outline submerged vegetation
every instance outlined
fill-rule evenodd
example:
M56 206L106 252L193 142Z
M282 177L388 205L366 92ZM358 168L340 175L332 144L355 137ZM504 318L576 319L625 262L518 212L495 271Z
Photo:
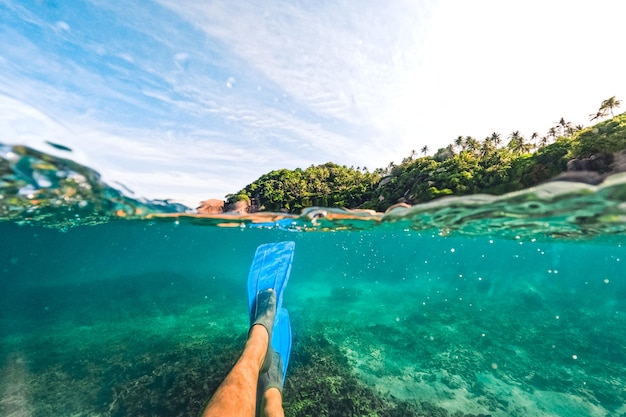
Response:
M448 195L465 195L478 193L501 194L522 189L539 184L567 171L592 171L602 175L624 169L616 166L615 154L626 148L626 112L589 127L576 126L562 118L543 135L534 132L528 139L517 130L505 137L495 132L481 141L470 136L459 136L448 146L440 149L431 156L427 156L428 146L421 147L422 158L414 151L398 165L391 163L385 169L379 168L371 172L366 168L341 166L330 162L325 164L296 170L281 169L265 174L238 192L227 196L229 204L246 199L261 210L297 212L306 207L317 206L373 209L383 211L397 203L417 204ZM592 122L613 114L622 103L614 97L603 101L598 111L589 116ZM584 181L597 181L597 176L583 179Z
M135 416L195 416L200 414L204 406L236 361L244 341L242 337L234 338L221 337L207 342L168 343L157 338L144 342L146 351L142 354L125 345L109 347L113 352L103 349L81 356L81 367L75 366L69 353L57 351L55 355L61 362L53 366L38 365L43 368L20 384L6 386L0 380L0 386L7 395L2 404L2 415L16 416L25 411L32 415L95 415L112 417ZM296 416L339 417L348 415L390 417L481 417L473 414L452 413L430 402L405 401L388 397L377 392L360 381L337 346L318 334L307 337L296 344L285 388L285 415ZM20 357L9 356L3 369L12 377L24 372ZM26 387L37 402L31 402L18 393ZM50 387L56 387L52 393Z
M243 317L235 313L233 322L222 317L214 321L200 310L187 310L186 304L199 288L209 289L213 286L200 286L187 276L167 273L141 275L127 275L111 281L100 281L56 287L12 289L5 309L12 310L31 303L39 307L45 304L47 309L24 309L28 320L39 323L38 336L29 336L0 344L0 353L5 359L0 380L0 416L88 415L112 417L135 416L197 416L237 360L245 343L245 333L235 326ZM360 381L342 350L321 330L295 329L293 352L284 391L286 416L384 416L472 417L471 414L451 413L429 402L409 402L387 397ZM217 311L231 308L235 289L222 290L228 297L210 300ZM86 299L91 300L87 309L82 301Z

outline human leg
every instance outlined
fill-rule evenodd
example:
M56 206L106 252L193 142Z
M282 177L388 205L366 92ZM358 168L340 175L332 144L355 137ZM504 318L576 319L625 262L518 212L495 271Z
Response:
M266 330L261 326L254 326L251 330L243 353L231 371L220 385L202 413L202 417L220 417L224 416L245 417L251 417L255 415L256 399L256 387L259 373L264 361L269 339Z
M274 327L270 350L267 356L271 355L271 361L269 366L261 372L259 376L257 398L258 404L257 417L284 417L284 411L282 405L282 392L291 349L291 327L288 312L281 308L276 315L276 322Z
M278 388L271 388L264 392L261 403L260 417L284 417L284 412L282 404L282 395Z
M276 293L271 289L259 293L251 319L251 326L245 348L238 361L219 387L200 416L205 417L229 416L238 417L254 417L257 403L257 384L260 372L265 362L271 337L271 333L276 309Z

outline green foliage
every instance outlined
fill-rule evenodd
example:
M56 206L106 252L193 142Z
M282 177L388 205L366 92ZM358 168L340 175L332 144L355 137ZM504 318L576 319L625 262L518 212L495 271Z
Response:
M331 163L294 170L281 169L264 175L234 195L227 196L230 202L248 199L262 210L297 212L306 207L315 206L375 209L382 211L397 203L417 204L448 195L463 195L479 193L501 194L526 188L548 180L566 171L569 160L601 156L607 167L612 161L613 153L626 149L626 112L590 127L574 126L562 118L542 137L534 132L529 141L518 131L511 132L505 145L501 135L495 132L481 142L469 136L459 136L452 144L438 150L435 155L416 158L418 152L414 151L398 165L392 162L384 169L376 169L373 173ZM613 97L603 102L601 110L605 113L619 107L620 101ZM426 153L428 147L423 147L422 153Z
M587 128L580 132L575 143L572 144L568 157L571 159L576 158L584 158L596 154L611 154L626 148L626 112L609 120L599 123L592 127Z
M233 203L243 201L250 203L250 198L248 195L243 193L238 193L240 194L232 195L228 195L227 198L228 198L229 202Z
M380 179L380 174L342 166L329 162L323 165L311 166L304 170L298 168L294 170L283 169L272 171L264 175L234 195L228 195L228 204L247 198L254 204L267 211L278 211L297 212L306 207L314 206L337 207L356 207L360 205L370 197Z
M406 161L400 165L394 167L381 182L372 199L362 205L365 207L383 210L396 203L416 204L447 195L463 195L479 193L501 194L533 186L550 179L566 171L568 161L600 154L610 155L626 148L626 113L588 128L573 127L562 119L556 128L550 128L549 135L556 135L558 131L565 133L549 145L546 137L542 138L543 145L531 154L532 144L524 139L518 131L512 133L506 147L497 147L499 134L495 133L478 145L472 137L458 137L454 143L462 150L456 154L450 150L454 145L439 150L435 156ZM537 139L539 135L534 133L533 137Z

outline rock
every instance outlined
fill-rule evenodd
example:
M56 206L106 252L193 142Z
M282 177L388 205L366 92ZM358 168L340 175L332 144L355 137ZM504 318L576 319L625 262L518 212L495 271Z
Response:
M254 212L251 210L251 206L249 202L244 200L241 200L230 204L226 207L226 211L230 213L246 214L247 213Z
M592 171L602 173L606 173L610 171L610 166L613 162L614 154L595 154L587 158L579 159L575 159L568 161L567 166L567 172L576 171Z
M202 201L197 209L198 213L203 214L219 214L224 212L224 207L225 203L223 200L213 199L207 199L209 200Z
M603 182L606 177L612 174L622 172L626 172L626 150L621 151L613 154L595 154L587 158L570 160L567 164L567 172L557 176L551 181L566 181L586 183L592 185L597 185Z
M610 167L612 173L622 172L626 172L626 150L621 150L623 151L618 152L613 155L613 162Z

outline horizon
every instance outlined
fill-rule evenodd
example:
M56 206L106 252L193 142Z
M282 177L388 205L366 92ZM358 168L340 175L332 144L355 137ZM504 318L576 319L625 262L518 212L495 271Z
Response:
M271 170L301 168L330 162L373 170L401 160L426 145L431 155L461 135L481 140L495 131L505 136L518 129L527 138L534 132L544 135L562 117L575 125L590 125L589 118L606 98L626 99L626 87L620 78L626 59L618 55L625 30L620 24L626 5L618 0L509 4L496 1L464 2L459 0L405 1L383 6L376 3L321 2L313 6L306 2L202 2L160 0L131 5L120 1L91 0L77 4L0 0L1 40L4 47L0 54L0 124L6 144L20 144L76 161L97 170L109 185L120 183L134 191L133 198L169 199L195 208L203 199L224 199ZM72 148L70 153L49 146L48 141Z

